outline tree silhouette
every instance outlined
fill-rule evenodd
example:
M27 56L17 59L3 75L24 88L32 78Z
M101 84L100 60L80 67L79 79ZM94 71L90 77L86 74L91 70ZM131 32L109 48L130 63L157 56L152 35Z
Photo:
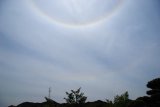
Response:
M129 96L128 92L125 92L125 93L119 96L120 95L115 96L114 99L114 106L117 107L127 107L128 104L130 100L129 101Z
M128 106L129 107L146 107L146 105L144 101L142 100L137 100L130 102Z
M160 78L155 78L157 79L154 79L150 81L147 83L147 87L153 89L159 89L160 91Z
M112 101L108 99L106 99L107 107L114 107L114 105Z
M66 92L67 98L64 98L68 104L81 104L86 103L84 102L88 99L86 98L88 97L84 96L84 93L80 92L81 88L78 89L74 91L75 90L71 90L70 94L69 92Z
M151 89L152 90L150 90L146 92L149 96L150 104L149 103L150 107L159 107L160 105L160 78L155 78L157 79L154 79L150 81L147 83L147 87Z

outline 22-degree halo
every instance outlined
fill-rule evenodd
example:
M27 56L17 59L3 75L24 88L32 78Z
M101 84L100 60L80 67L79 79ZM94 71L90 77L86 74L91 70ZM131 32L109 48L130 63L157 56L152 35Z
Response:
M58 24L58 25L62 25L67 27L85 27L85 26L92 26L92 25L95 25L97 24L104 21L105 20L108 19L109 16L111 16L115 11L118 10L120 6L122 6L122 4L123 4L124 0L108 0L108 1L110 1L110 4L108 3L108 7L110 8L107 10L107 5L106 5L106 7L104 7L106 3L107 4L107 2L106 2L107 0L90 0L90 5L92 1L95 3L100 3L100 1L103 1L103 3L101 3L102 4L102 8L101 11L96 11L96 9L93 9L93 6L96 7L96 5L93 5L91 8L93 9L93 10L87 11L87 10L89 10L88 7L89 7L89 4L87 5L88 2L89 2L89 0L85 0L85 2L86 2L85 5L84 4L80 7L80 9L79 8L77 5L80 5L78 4L78 0L65 0L65 3L64 3L64 0L48 0L48 5L45 6L49 6L49 5L54 3L53 7L52 5L50 7L48 7L52 11L52 10L54 11L53 14L51 14L49 13L50 11L45 10L46 7L44 7L42 8L42 7L40 7L40 6L43 6L43 4L42 4L39 6L38 3L36 2L36 0L32 0L30 1L30 4L32 6L33 10L35 10L35 12L37 12L40 16L43 17L45 20L49 21L50 23ZM70 9L70 10L72 10L72 14L67 14L67 12L64 12L62 13L62 11L60 10L59 12L58 9L60 8L60 9L62 9L63 11L67 10L67 9L69 10ZM64 4L66 3L66 4L71 4L71 5L69 5L69 9L68 9L68 7L65 8ZM95 13L98 12L97 14L95 14L94 15L93 14L90 16L88 14L90 14L90 13ZM58 5L59 7L56 7L56 5L55 4L57 3L57 4L60 4ZM84 0L79 0L79 2L84 1ZM78 17L73 17L76 16L75 14L77 14ZM38 2L43 0L38 0ZM73 12L73 10L78 10ZM81 17L81 16L86 16L86 17ZM57 13L59 13L60 15L58 16L58 14ZM60 3L61 2L63 1L63 3ZM70 1L70 3L67 2ZM50 3L50 2L53 2L53 3ZM83 6L84 6L84 9L83 9ZM80 14L77 14L79 12ZM101 13L101 14L98 14L98 13ZM65 20L65 19L68 19L68 20ZM78 19L75 21L75 19ZM46 0L44 1L47 2ZM59 5L61 5L60 7ZM102 13L101 11L103 11ZM83 13L85 13L84 15ZM68 16L70 16L69 18ZM86 20L84 20L86 18ZM65 5L68 6L68 5ZM106 8L106 11L105 8ZM54 12L57 11L57 12ZM59 1L59 3L58 2ZM80 10L80 12L79 11ZM57 14L57 16L56 15Z

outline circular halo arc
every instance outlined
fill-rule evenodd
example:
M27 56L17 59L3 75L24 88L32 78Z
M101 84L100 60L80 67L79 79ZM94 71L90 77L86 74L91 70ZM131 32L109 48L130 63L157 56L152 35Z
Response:
M121 7L124 1L125 0L119 0L117 4L116 3L116 7L115 5L112 10L111 10L107 13L103 15L100 17L99 17L87 22L78 23L74 23L68 22L67 24L67 22L62 20L58 20L57 18L52 17L44 12L44 11L38 8L34 2L34 0L32 0L28 3L30 3L30 5L35 12L39 14L42 18L44 18L51 23L64 26L66 27L70 27L74 28L77 27L75 28L79 27L77 28L82 27L86 27L93 26L99 23L104 21L110 17L111 16L112 16L115 11L119 9L119 7Z

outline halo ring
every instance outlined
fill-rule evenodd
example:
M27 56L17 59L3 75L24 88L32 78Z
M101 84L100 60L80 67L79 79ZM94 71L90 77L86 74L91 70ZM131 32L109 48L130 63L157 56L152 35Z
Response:
M116 2L116 6L113 7L110 11L105 14L101 16L91 20L92 21L77 23L67 22L62 20L58 20L58 19L51 16L47 14L41 9L39 8L33 0L31 0L30 3L30 4L35 12L37 12L40 16L44 18L50 22L58 25L62 25L68 27L81 27L92 26L104 21L105 20L109 18L111 16L112 16L115 11L119 9L119 7L121 7L124 1L125 0L119 0L117 4Z

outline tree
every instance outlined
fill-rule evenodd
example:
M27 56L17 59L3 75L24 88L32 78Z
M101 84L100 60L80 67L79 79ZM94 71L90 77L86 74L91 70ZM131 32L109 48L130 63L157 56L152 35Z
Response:
M130 102L128 106L129 107L146 107L146 105L144 101L142 100L137 100Z
M129 96L128 92L125 92L125 93L119 96L120 95L115 96L114 99L114 103L115 107L127 107L128 104L130 100L129 101Z
M155 78L157 79L154 79L150 81L147 83L147 87L153 89L159 89L160 91L160 78Z
M160 78L155 78L157 79L154 79L150 81L147 83L147 87L151 89L152 90L150 90L146 92L149 96L150 103L148 104L152 107L159 107L160 105Z
M84 102L88 99L86 98L88 97L84 96L84 93L80 92L81 88L78 89L74 91L75 90L71 90L70 94L69 92L66 92L67 98L64 98L68 104L81 104L86 103Z
M106 99L107 107L114 107L114 105L112 101L108 99Z

